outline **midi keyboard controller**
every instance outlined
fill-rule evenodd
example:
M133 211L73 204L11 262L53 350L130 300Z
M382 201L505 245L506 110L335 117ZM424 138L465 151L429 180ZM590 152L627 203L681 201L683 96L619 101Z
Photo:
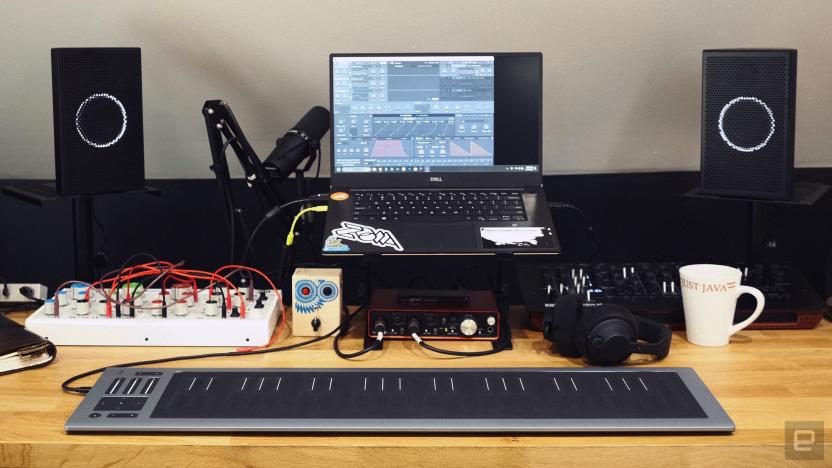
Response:
M351 369L110 368L105 371L64 426L69 433L104 432L362 432L701 432L733 432L734 424L692 368L520 368L403 369L399 368Z

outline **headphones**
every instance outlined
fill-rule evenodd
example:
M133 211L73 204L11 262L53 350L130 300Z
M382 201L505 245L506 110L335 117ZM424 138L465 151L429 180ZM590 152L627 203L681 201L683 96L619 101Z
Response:
M657 321L633 315L628 309L619 305L611 304L584 303L581 295L562 295L556 302L554 307L547 310L544 315L543 324L544 337L553 343L553 350L565 357L584 357L590 364L605 365L614 365L622 363L634 353L654 355L656 359L663 359L668 355L672 336L670 329Z

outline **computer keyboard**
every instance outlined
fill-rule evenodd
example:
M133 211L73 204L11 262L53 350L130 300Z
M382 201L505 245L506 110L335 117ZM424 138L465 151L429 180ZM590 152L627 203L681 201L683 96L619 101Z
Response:
M661 262L633 262L629 263L557 264L517 264L517 275L525 305L531 316L533 325L540 328L542 312L553 306L559 295L577 293L592 301L619 304L638 314L669 324L676 329L685 328L678 268L689 263ZM764 264L735 265L742 273L742 283L760 289L766 297L766 306L761 316L749 328L765 329L784 328L813 328L821 320L825 304L793 263L770 263ZM739 298L735 323L748 317L755 307L754 299L747 294Z
M442 221L525 221L527 218L521 192L508 190L425 190L411 191L407 190L395 191L362 190L352 192L354 199L353 218L359 220Z

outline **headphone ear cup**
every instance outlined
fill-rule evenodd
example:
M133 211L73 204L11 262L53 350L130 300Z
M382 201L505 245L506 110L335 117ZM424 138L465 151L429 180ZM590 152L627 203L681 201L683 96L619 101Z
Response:
M573 338L576 324L578 320L581 298L577 295L563 295L556 301L552 318L552 328L549 333L558 353L565 357L580 357L581 355L574 342Z
M634 315L624 307L612 304L607 304L591 307L583 307L582 314L576 325L573 339L579 352L591 363L604 365L619 364L628 358L631 353L631 348L637 343L638 331L638 324Z

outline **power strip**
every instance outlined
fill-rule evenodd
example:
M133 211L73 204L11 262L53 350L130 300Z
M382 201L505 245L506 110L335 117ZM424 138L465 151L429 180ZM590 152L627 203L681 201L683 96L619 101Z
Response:
M24 297L19 291L21 287L29 287L33 292L33 296L39 299L46 299L47 295L47 287L43 285L35 283L7 283L9 296L5 296L1 293L4 284L0 283L0 304L18 303L23 304L33 302L28 298Z
M274 330L280 311L279 295L272 290L254 290L250 296L247 290L241 288L245 302L245 318L240 317L239 299L232 294L232 308L226 308L224 317L221 305L224 301L221 294L214 296L217 300L212 300L208 290L198 292L196 303L192 299L194 294L183 294L181 299L174 300L169 289L164 297L160 289L150 289L144 292L131 318L129 308L122 306L117 317L115 305L110 304L111 317L107 317L107 300L94 292L88 301L84 299L86 290L66 288L55 294L59 302L58 315L54 310L55 297L48 299L44 305L28 317L25 324L29 330L58 345L145 346L261 346L268 343ZM163 314L162 309L144 309L140 307L161 306L163 297L168 305Z

